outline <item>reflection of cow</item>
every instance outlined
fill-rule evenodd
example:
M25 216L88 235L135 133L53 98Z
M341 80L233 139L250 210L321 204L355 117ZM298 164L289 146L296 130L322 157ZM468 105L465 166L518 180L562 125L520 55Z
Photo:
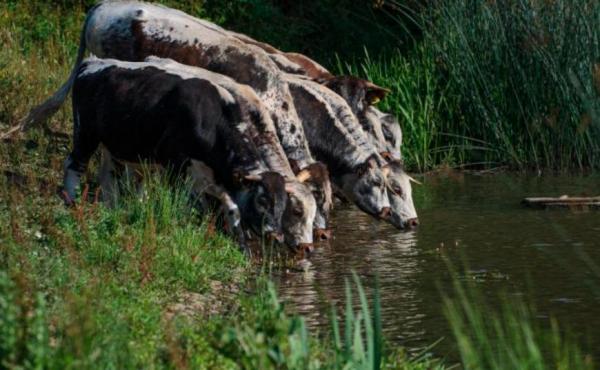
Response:
M248 85L253 88L273 119L278 137L289 160L294 164L297 173L315 162L311 155L287 85L281 80L281 73L275 64L263 50L243 43L212 23L197 19L179 11L158 5L128 1L126 2L104 2L92 8L88 14L82 33L76 66L69 80L50 100L33 110L26 121L31 123L45 118L59 107L66 97L75 76L75 70L83 57L86 47L95 55L105 58L113 58L126 61L142 61L147 57L153 55L172 59L184 64L205 68L211 71L226 75L240 83ZM327 199L331 198L330 189L321 187L317 192L324 195L319 206L321 218L326 218L328 211ZM312 182L312 187L320 187L324 182ZM311 182L313 178L306 180Z
M169 168L173 174L188 173L194 181L194 190L208 192L224 202L228 216L232 216L231 225L240 225L234 216L238 213L244 225L260 233L281 234L283 218L300 214L302 220L296 223L305 229L301 236L309 239L288 240L293 246L312 241L312 222L316 207L312 196L307 189L301 194L302 187L286 181L280 174L268 170L251 138L255 133L252 126L243 121L240 106L228 91L173 64L168 65L101 60L94 58L83 63L74 82L73 94L74 136L73 150L65 163L65 190L71 199L75 199L75 190L91 156L101 143L114 158L122 162L150 161ZM233 200L217 185L200 188L206 180L204 163L212 169L216 182L224 185L233 195ZM235 235L242 239L241 227L237 227ZM286 207L288 200L287 192L290 196L292 207ZM289 232L288 238L296 236Z

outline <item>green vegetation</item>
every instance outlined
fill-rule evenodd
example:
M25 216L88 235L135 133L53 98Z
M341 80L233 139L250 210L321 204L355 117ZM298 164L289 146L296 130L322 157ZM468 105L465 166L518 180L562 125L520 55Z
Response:
M410 167L420 171L444 164L456 166L475 165L486 167L506 165L514 169L586 170L600 168L600 5L594 0L570 1L536 1L530 0L494 1L444 0L419 13L424 37L412 51L391 51L388 57L369 58L341 70L359 73L393 90L382 108L398 114L404 131L405 143L403 153Z
M357 314L348 305L342 342L336 321L332 342L309 335L303 318L289 316L277 298L273 285L262 277L253 277L251 266L233 244L215 231L211 220L201 218L191 210L184 183L174 191L160 176L148 176L142 198L134 191L127 191L112 210L92 201L94 192L85 191L79 206L67 210L42 180L31 173L26 179L12 177L1 187L0 222L0 368L194 368L375 369L388 367L411 369L429 368L434 364L425 357L414 363L402 352L387 351L382 343L380 309L377 298L374 304L374 315L370 314L365 292L356 277L355 284L363 306ZM348 299L351 303L351 286L347 285ZM30 160L26 153L20 158Z
M348 302L345 312L332 312L332 333L310 334L302 318L288 314L265 275L256 276L252 263L244 259L232 242L215 231L210 217L197 215L188 205L185 184L172 189L159 177L148 178L144 198L129 192L112 210L94 202L95 194L91 189L80 206L67 210L55 194L62 177L62 164L71 142L36 129L0 145L0 368L123 368L442 369L445 365L424 354L415 358L384 342L377 289L370 307L360 281L347 282L347 302L357 293L362 307L355 313ZM408 53L389 51L389 58L379 54L342 68L366 75L395 92L381 106L397 113L405 130L404 156L412 167L423 171L444 163L452 165L479 162L527 167L598 167L595 115L599 78L592 79L598 57L597 11L586 3L556 20L548 15L514 19L523 27L534 24L553 30L566 20L588 32L578 33L583 39L553 31L550 41L534 42L518 56L500 42L506 38L517 44L493 19L508 17L498 1L476 6L482 17L467 17L457 0L444 11L431 8L432 24L449 33L445 44L442 32L426 31L421 44ZM85 9L94 1L30 2L9 0L0 4L0 129L12 126L33 106L53 92L66 78L72 65ZM458 298L445 301L465 368L551 368L568 369L591 368L589 361L558 330L548 333L538 328L525 305L498 311L466 293L472 290L457 286ZM234 27L236 12L247 11L242 20L247 23L256 14L279 14L272 2L248 1L239 9L228 2L202 7L196 1L170 1L165 3ZM68 136L72 127L69 103L49 121L49 127ZM265 40L290 49L304 31L300 26L289 34L278 33ZM266 35L266 15L252 35ZM544 119L556 105L560 109L549 125ZM483 30L496 25L487 38L477 41ZM562 1L544 2L559 7ZM281 29L289 22L278 20ZM527 89L523 96L516 86Z
M502 297L500 307L495 307L485 300L473 282L461 283L457 276L454 281L456 298L444 298L446 315L451 325L461 357L461 362L466 369L488 369L492 370L515 369L594 369L591 357L583 355L570 336L559 329L558 322L551 320L551 329L542 329L533 309L518 299Z

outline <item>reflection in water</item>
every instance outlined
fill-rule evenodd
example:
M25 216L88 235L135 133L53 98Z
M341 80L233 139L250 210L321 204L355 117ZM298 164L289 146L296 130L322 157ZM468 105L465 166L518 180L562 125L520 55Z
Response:
M596 212L538 211L522 208L519 203L525 196L594 195L600 192L600 178L537 178L497 176L485 177L459 176L455 178L431 178L422 186L414 189L421 225L416 231L401 232L386 224L378 222L351 206L337 207L333 219L335 241L318 249L304 272L290 272L276 276L281 296L298 312L305 316L311 328L327 330L332 302L339 309L344 307L345 281L352 278L351 271L356 271L367 288L373 286L375 275L379 278L385 335L390 340L414 350L422 349L441 338L446 337L434 350L438 355L456 359L450 331L442 312L442 293L452 296L452 285L444 255L455 266L467 266L462 278L474 280L488 297L494 298L504 291L511 297L524 296L538 308L540 320L546 320L551 314L580 334L590 348L600 348L592 335L600 330L600 316L597 309L600 295L600 276L591 275L584 260L600 263L600 214ZM354 297L357 310L359 299Z

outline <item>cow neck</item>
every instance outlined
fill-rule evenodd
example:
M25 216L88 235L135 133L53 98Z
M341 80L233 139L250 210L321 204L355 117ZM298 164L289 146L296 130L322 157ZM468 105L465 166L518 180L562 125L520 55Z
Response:
M364 132L349 108L343 99L334 100L327 92L323 91L324 87L313 82L291 76L287 76L291 92L297 107L299 107L298 112L308 135L311 148L316 154L318 159L323 159L328 165L332 174L337 175L341 172L350 172L377 152L368 143Z

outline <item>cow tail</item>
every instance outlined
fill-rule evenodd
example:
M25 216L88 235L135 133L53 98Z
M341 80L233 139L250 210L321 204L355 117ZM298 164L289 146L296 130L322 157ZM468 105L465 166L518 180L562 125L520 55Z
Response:
M80 37L80 42L75 64L67 81L49 98L41 104L32 109L25 118L24 118L15 126L0 134L0 139L6 138L18 131L24 131L50 117L60 108L67 96L75 80L78 69L83 59L86 48L85 36L90 16L99 4L91 9L86 17Z

